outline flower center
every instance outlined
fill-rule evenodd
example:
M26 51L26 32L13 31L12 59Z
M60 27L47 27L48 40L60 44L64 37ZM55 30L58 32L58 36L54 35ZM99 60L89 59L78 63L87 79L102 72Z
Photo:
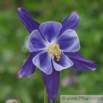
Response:
M65 54L61 51L63 50L60 50L59 45L55 43L48 46L49 47L48 54L50 54L50 57L51 55L53 60L55 56L58 62L60 59L61 52L63 54Z

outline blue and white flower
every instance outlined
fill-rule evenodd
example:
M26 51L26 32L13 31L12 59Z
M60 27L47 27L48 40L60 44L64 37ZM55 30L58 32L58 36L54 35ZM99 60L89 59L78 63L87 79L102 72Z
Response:
M41 24L33 20L30 15L25 9L21 7L22 8L18 8L17 12L19 17L21 21L30 33L29 40L29 48L30 54L27 60L23 66L20 69L17 76L18 78L22 78L30 75L35 72L36 67L38 67L41 71L42 78L44 82L47 92L49 101L54 101L56 98L58 94L59 85L60 73L63 69L69 69L81 71L93 71L97 69L97 67L95 63L86 59L80 54L79 55L78 51L80 48L79 38L78 37L75 31L76 28L79 22L79 16L76 11L72 12L69 16L67 16L62 23L56 22L51 21L45 22Z

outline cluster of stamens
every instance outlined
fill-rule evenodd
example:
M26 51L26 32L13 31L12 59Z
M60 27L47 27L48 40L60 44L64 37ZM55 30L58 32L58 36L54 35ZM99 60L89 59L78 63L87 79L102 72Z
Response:
M60 50L59 45L55 43L53 44L52 44L48 46L49 50L48 49L48 54L50 54L50 57L51 55L53 60L55 56L57 60L55 61L59 61L60 59L61 52L63 54L65 54L61 51L63 50Z

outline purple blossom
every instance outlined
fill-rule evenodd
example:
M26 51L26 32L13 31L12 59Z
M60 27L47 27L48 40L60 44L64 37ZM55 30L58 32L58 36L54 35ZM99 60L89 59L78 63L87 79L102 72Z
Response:
M81 71L93 71L97 69L97 67L95 63L86 59L80 54L79 55L78 51L80 48L79 39L75 31L76 28L79 22L79 16L76 11L72 12L69 16L67 16L62 23L55 22L51 21L46 22L41 24L33 20L30 15L25 9L21 7L22 8L18 8L17 12L19 17L21 21L30 33L29 40L29 48L30 54L27 60L24 64L20 69L17 76L18 78L22 78L30 75L35 72L36 67L38 67L41 71L41 75L45 85L47 92L48 96L48 100L52 102L53 101L55 100L58 94L59 84L60 75L60 71L64 69L69 69Z

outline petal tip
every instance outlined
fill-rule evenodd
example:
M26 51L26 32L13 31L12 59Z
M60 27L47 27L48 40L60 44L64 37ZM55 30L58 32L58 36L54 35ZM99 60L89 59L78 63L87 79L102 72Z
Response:
M18 79L22 78L22 77L18 72L17 77Z
M22 8L20 7L16 10L20 10Z
M94 68L92 71L98 70Z
M74 10L75 15L76 13L79 18L79 14L75 11Z
M53 102L52 98L51 100L48 101Z
M52 100L49 102L54 102Z

